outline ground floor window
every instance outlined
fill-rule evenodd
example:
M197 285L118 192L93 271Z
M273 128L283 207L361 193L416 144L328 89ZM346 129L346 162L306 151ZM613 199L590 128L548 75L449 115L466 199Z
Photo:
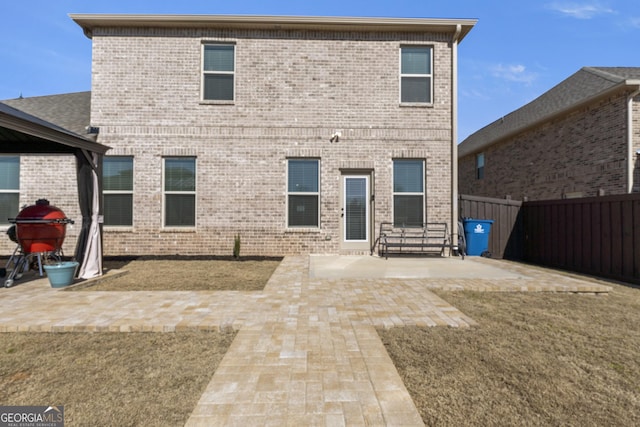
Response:
M425 197L424 190L424 160L414 159L393 160L393 215L395 227L422 227L425 221L424 216Z
M320 203L319 179L320 163L319 159L288 159L287 188L287 200L288 208L287 223L288 227L319 227L319 219L320 213L319 209Z
M112 157L105 157L103 161L103 184L104 206L103 211L105 226L133 226L133 157L127 156L114 156Z
M8 218L15 218L19 213L20 170L20 156L0 156L0 225L9 225Z
M196 199L196 157L167 157L163 159L163 182L164 226L169 227L195 227Z

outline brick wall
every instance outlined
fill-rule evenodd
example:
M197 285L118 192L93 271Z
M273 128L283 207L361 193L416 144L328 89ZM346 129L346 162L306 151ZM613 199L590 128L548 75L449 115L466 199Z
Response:
M627 170L627 133L626 94L601 101L561 118L548 122L484 149L485 162L484 179L476 179L475 154L459 159L459 192L463 194L500 198L510 196L516 200L534 200L555 199L574 196L598 196L600 189L606 194L626 194ZM636 147L640 144L639 134L636 129ZM639 110L636 102L635 111ZM638 111L635 115L637 121Z
M66 237L62 248L64 255L73 256L77 238L82 224L77 194L75 156L69 155L61 155L49 156L30 155L20 157L20 197L19 204L21 208L33 204L39 199L43 198L49 200L50 204L59 208L65 213L67 217L75 221L75 224L69 224L66 228ZM0 225L0 255L10 255L17 246L5 234L8 227Z
M426 212L428 221L449 221L451 208L451 62L450 34L427 34L228 30L95 28L93 38L92 125L100 128L98 142L113 147L107 154L134 156L134 227L116 229L104 227L105 255L144 254L208 254L231 255L234 235L241 234L243 255L281 255L297 253L338 253L340 249L340 176L345 170L366 170L372 173L375 189L375 223L392 220L392 159L397 158L420 158L426 161ZM197 157L197 222L195 229L164 229L162 225L162 157L178 155ZM286 226L286 180L287 158L319 157L321 172L321 225L319 229L290 230ZM201 60L202 42L230 41L236 45L236 101L231 105L214 105L200 102ZM429 107L399 106L399 47L404 44L428 44L434 47L434 104ZM328 142L335 130L343 132L339 142Z

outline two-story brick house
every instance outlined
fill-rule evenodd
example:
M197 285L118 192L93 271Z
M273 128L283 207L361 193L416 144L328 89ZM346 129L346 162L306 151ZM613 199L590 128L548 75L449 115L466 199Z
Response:
M519 200L536 200L623 194L640 191L640 67L585 67L530 103L477 131L462 142L459 148L459 192L463 194L500 198L510 197Z
M473 27L475 20L370 18L155 15L71 15L93 44L91 125L99 130L98 141L112 148L104 159L104 246L106 255L143 254L231 254L235 236L241 236L241 255L282 255L294 253L369 253L380 221L410 226L432 221L455 223L457 194L456 93L457 45Z

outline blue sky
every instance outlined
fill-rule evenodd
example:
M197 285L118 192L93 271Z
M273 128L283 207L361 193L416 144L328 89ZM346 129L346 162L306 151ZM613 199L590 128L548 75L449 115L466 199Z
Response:
M638 51L640 39L640 2L636 0L398 0L391 1L333 0L314 1L288 0L245 0L241 1L187 0L153 0L146 1L124 0L30 0L21 2L7 1L1 5L0 46L0 99L7 99L90 90L91 75L91 41L84 36L81 29L68 17L70 13L220 14L298 15L443 18L475 18L479 22L459 46L459 140L470 134L536 98L584 66L640 66Z

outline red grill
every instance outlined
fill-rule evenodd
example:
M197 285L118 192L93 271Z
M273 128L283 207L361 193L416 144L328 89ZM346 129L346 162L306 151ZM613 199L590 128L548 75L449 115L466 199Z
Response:
M27 207L22 210L15 219L9 219L9 221L16 224L16 237L25 254L31 253L54 252L60 251L66 234L66 225L74 222L67 218L63 211L54 206L50 205L48 201L44 199L40 199L33 205Z
M16 279L21 278L23 273L30 269L32 264L37 263L40 276L43 276L43 263L50 259L61 261L62 247L66 232L66 225L74 223L59 208L50 205L46 199L39 199L35 204L22 209L16 218L10 218L9 222L14 223L7 232L10 239L18 244L4 269L0 269L0 278L10 272L5 282L5 287L11 287Z

